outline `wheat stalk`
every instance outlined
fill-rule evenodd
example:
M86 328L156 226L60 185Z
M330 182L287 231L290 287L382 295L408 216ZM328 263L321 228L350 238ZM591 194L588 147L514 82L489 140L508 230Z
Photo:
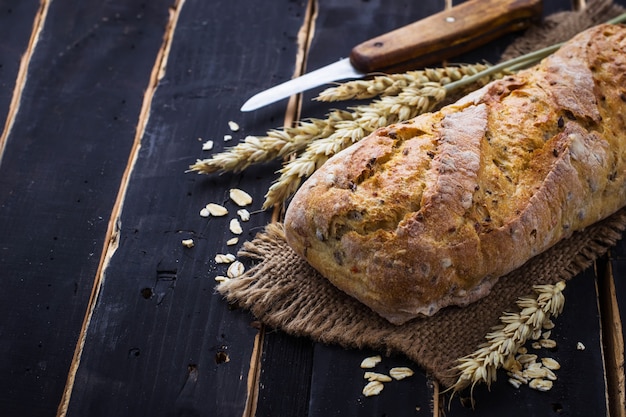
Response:
M238 172L242 171L251 165L269 161L302 151L311 142L318 138L327 136L333 130L335 125L351 117L349 112L337 110L328 114L327 119L311 119L299 122L296 127L288 127L281 130L275 129L268 131L266 136L247 136L244 141L217 154L207 159L197 160L195 164L190 166L190 170L203 174L229 171Z
M395 74L386 74L375 76L372 79L349 81L327 89L321 92L316 99L317 101L331 102L355 99L368 99L380 96L394 96L409 88L420 88L426 84L433 82L444 85L457 81L487 69L487 65L481 64L451 66L440 68L431 68Z
M562 281L554 285L537 285L533 287L537 295L536 298L528 297L521 298L516 302L521 311L514 313L505 313L500 318L501 325L494 327L486 337L487 341L475 352L461 359L455 369L458 374L458 379L451 389L456 392L460 391L470 386L474 387L477 383L484 383L489 387L491 383L496 381L496 374L498 369L505 366L513 357L518 350L527 340L539 338L544 324L549 322L551 317L557 317L562 311L565 300L562 293L566 283Z

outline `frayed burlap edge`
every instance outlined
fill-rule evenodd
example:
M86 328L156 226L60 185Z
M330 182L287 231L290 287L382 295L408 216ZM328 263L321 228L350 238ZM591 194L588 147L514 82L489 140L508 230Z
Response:
M532 286L539 284L554 284L562 280L568 280L588 267L618 241L626 226L626 208L605 220L577 233L529 261L523 266L500 279L489 296L464 308L446 308L433 317L413 320L400 326L393 325L354 299L337 289L294 253L285 241L283 228L279 222L271 224L251 241L245 243L239 255L259 262L242 276L220 284L218 289L228 300L248 309L263 323L292 335L308 337L317 342L340 345L347 348L368 348L386 353L401 353L417 363L444 386L449 387L456 383L457 373L455 369L458 359L470 354L484 341L484 337L497 322L503 312L515 310L515 302L519 297L533 293Z

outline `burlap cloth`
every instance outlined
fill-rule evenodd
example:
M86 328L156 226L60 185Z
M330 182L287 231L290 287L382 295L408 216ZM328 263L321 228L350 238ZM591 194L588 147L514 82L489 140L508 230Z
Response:
M285 242L283 229L280 223L271 224L251 241L245 243L239 255L251 259L254 264L244 275L221 284L218 289L228 300L248 309L264 324L297 336L305 336L322 343L336 344L349 348L368 348L388 354L402 353L418 364L445 387L453 386L457 377L454 369L458 359L475 351L493 326L497 325L503 312L516 310L515 302L519 297L532 294L532 286L538 284L550 284L570 279L589 266L619 240L626 225L626 208L611 217L576 234L529 261L520 268L500 279L487 297L464 308L445 308L433 317L413 320L400 326L392 325L365 306L337 289L294 253ZM585 28L605 21L623 12L622 8L604 0L590 1L586 9L580 12L563 12L547 17L541 25L530 29L504 53L504 57L511 57L568 39Z

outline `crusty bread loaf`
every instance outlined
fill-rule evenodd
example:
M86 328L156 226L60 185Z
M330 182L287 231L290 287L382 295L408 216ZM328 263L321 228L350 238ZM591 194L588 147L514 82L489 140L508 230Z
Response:
M487 295L496 280L567 236L613 213L626 204L626 26L602 25L581 33L536 67L494 82L439 111L381 129L330 159L302 186L288 207L285 219L287 241L291 247L337 287L356 298L393 323L399 324L420 315L431 315L447 305L465 305Z

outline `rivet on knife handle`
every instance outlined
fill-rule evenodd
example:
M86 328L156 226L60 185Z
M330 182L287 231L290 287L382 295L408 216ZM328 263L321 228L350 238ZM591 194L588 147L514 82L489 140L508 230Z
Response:
M383 70L403 71L440 62L445 59L464 53L508 33L523 29L540 16L542 9L542 0L471 0L454 7L365 42L353 48L349 59L355 68L365 73Z

